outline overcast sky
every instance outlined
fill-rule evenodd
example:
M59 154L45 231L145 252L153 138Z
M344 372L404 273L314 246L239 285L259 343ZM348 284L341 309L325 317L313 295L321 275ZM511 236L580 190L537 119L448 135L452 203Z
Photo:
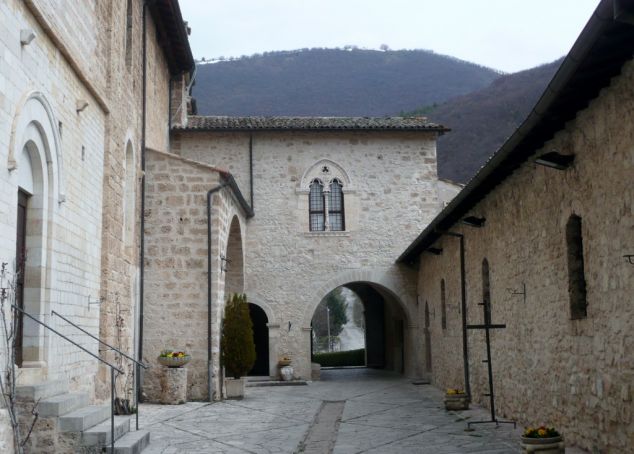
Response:
M341 47L348 45L377 49L384 43L392 49L427 49L508 72L526 69L555 59L567 53L600 0L310 0L180 0L184 19L192 26L191 44L195 58L233 57L276 50L289 50L314 47Z

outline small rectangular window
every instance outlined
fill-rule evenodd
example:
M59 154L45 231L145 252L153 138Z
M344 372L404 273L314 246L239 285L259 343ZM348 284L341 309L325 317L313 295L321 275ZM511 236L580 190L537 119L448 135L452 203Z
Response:
M569 219L566 228L566 233L569 285L568 285L571 319L582 319L587 317L587 305L586 284L584 268L583 243L582 232L582 218L576 215L572 215Z

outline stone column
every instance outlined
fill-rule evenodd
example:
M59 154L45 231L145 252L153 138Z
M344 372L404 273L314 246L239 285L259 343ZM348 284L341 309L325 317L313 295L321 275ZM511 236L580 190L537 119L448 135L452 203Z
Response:
M277 379L278 374L278 370L277 365L279 355L278 348L279 333L280 325L272 323L267 323L268 330L269 336L269 375L275 379Z
M181 404L187 402L187 371L186 367L176 368L163 367L163 373L161 377L161 404Z

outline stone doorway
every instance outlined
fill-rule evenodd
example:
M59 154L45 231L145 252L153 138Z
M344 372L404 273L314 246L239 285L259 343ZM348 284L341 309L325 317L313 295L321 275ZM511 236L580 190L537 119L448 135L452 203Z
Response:
M256 351L256 360L254 366L248 374L250 376L269 376L269 339L268 318L264 310L255 304L249 303L249 311L251 319L253 323L253 335Z
M362 364L355 363L349 365L363 365L370 368L385 369L402 373L406 373L406 360L409 353L406 348L406 337L408 333L408 325L406 316L401 303L396 296L379 285L366 282L352 282L341 286L329 293L316 308L312 321L313 335L311 346L311 356L318 351L323 351L323 329L315 329L321 324L323 325L329 298L335 293L346 295L352 294L355 298L345 297L345 304L350 304L355 299L360 302L362 323L363 327L361 344L364 356ZM330 321L330 335L336 339L328 341L329 350L348 351L337 347L342 345L340 335L353 320L345 320L344 329L340 331L333 324L332 308L326 322Z

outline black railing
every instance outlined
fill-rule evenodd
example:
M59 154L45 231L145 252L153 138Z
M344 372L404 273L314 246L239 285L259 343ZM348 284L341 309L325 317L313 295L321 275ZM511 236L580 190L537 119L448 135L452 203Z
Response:
M110 367L111 377L111 445L111 452L114 452L115 435L114 426L114 401L115 395L114 386L115 370L121 374L125 372L96 355L79 344L33 316L17 306L12 304L12 308L54 333L61 337L104 364ZM137 405L137 414L138 412L138 403Z
M140 374L139 367L148 368L148 366L137 360L97 337L60 314L53 310L52 309L51 314L60 318L79 330L108 348L131 361L135 364L134 371L133 380L135 388L136 409L135 416L135 420L136 430L139 430L139 401L138 403Z

